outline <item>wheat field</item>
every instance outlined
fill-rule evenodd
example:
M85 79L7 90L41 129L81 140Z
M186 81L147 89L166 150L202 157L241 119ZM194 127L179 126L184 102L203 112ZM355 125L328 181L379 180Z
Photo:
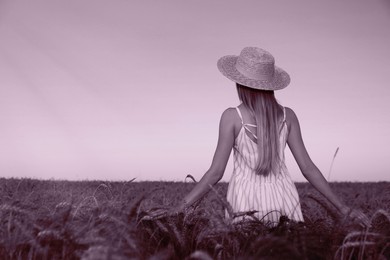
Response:
M305 222L296 223L283 216L277 226L272 226L254 218L244 222L234 221L233 217L225 217L227 183L218 183L201 202L179 214L171 214L157 218L150 218L149 213L156 209L167 208L175 204L193 187L195 183L171 182L136 182L132 180L124 182L78 181L47 181L31 179L10 179L0 178L0 259L382 259L390 259L390 182L364 183L331 183L333 190L350 206L360 209L370 217L371 227L362 227L350 219L342 216L307 183L297 183Z

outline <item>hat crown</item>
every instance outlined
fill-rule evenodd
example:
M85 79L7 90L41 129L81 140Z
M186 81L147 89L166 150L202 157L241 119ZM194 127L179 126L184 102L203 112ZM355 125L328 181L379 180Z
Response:
M267 51L257 47L245 47L241 52L239 57L247 62L252 65L254 65L258 63L270 63L274 64L275 60L273 56L268 52Z
M262 80L267 81L271 80L274 76L275 70L275 60L273 56L268 52L260 48L254 47L245 47L241 52L237 59L236 64L236 68L240 73L249 78L257 80Z

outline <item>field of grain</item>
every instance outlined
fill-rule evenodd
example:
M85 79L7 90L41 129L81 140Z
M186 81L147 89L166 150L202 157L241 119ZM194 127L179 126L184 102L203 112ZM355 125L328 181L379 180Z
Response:
M153 182L49 181L26 179L1 179L0 180L0 259L233 259L390 259L390 182L366 183L331 183L332 187L348 205L360 209L371 218L371 227L363 228L349 219L343 217L307 183L296 183L300 195L305 222L296 224L283 216L278 226L272 227L256 219L244 222L234 222L232 218L225 218L224 208L227 183L221 183L194 207L185 212L156 219L149 219L147 214L155 209L173 206L193 187L195 183Z

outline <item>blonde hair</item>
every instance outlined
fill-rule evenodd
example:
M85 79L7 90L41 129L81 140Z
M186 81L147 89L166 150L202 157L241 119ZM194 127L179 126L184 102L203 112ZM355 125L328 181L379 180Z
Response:
M273 172L277 172L277 170L280 165L280 157L279 153L280 147L279 134L280 128L279 130L278 112L281 108L274 95L274 91L253 89L244 86L237 83L237 89L239 98L241 101L250 111L255 117L257 128L257 138L258 158L256 170L257 174L266 176Z

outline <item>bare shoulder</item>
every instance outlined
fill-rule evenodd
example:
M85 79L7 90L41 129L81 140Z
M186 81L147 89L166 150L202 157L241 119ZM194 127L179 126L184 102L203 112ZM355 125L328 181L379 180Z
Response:
M291 127L295 125L299 124L297 116L293 110L289 107L285 107L286 115L286 119L289 130L291 130Z
M222 114L223 117L232 118L230 119L234 118L234 117L236 113L236 109L232 107L228 107L230 108L225 109L223 113Z
M235 135L241 126L241 121L237 112L235 108L229 107L231 108L228 108L223 112L221 117L220 126L224 128L232 129L234 131Z
M234 125L234 124L237 120L238 119L238 115L235 108L230 107L226 109L225 109L223 113L222 114L221 119L221 123L222 123L230 125Z
M239 120L239 116L237 112L236 108L232 107L228 107L230 108L225 109L222 114L221 118L224 119L229 120L233 122L237 120Z
M289 107L285 107L286 115L286 119L290 121L290 122L297 121L298 119L294 111L294 110Z

